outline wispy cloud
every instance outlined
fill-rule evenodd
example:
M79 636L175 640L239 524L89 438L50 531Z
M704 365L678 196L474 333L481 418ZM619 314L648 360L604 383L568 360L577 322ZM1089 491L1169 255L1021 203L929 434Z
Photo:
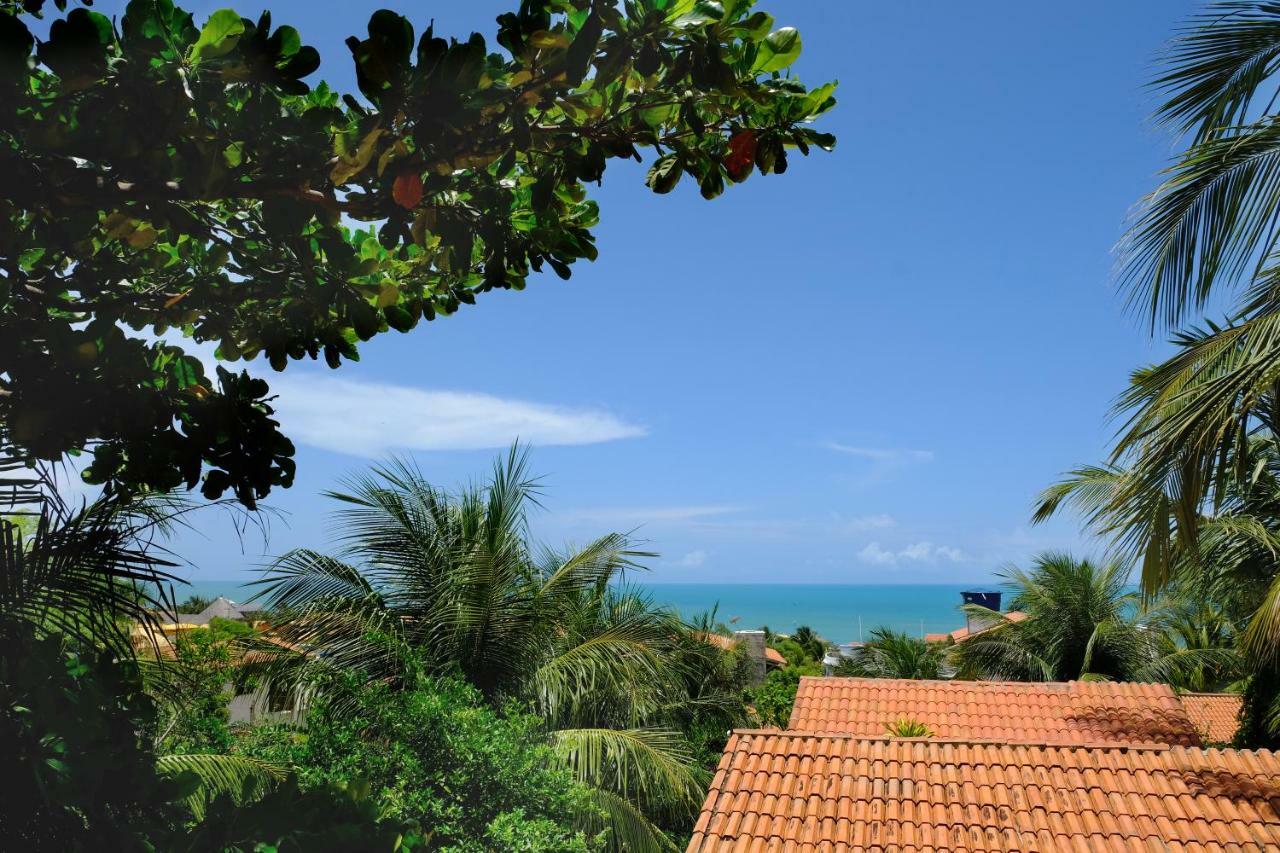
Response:
M740 507L725 505L680 505L676 506L635 507L607 507L565 510L554 513L555 518L563 522L588 522L598 524L633 526L654 523L688 524L740 511Z
M928 462L933 460L934 456L933 451L912 449L881 448L851 445L831 441L824 444L825 448L836 452L869 460L881 464L901 464L911 462Z
M432 390L387 383L356 381L307 372L272 376L271 385L279 397L275 403L285 432L300 443L345 454L374 458L393 450L461 450L505 447L517 438L536 445L584 445L646 435L645 428L629 423L602 409L569 407L502 398L482 393Z
M902 562L920 562L935 563L943 561L960 562L966 559L964 555L959 549L947 546L936 546L926 540L908 545L896 551L884 548L877 542L873 541L858 552L858 557L864 562L879 565L896 565Z
M699 549L686 553L679 561L680 566L688 568L694 568L704 566L707 560L708 556L706 551Z
M857 533L875 529L885 529L895 526L896 520L890 515L883 513L879 513L848 518L837 515L832 519L831 532L838 535L842 534Z

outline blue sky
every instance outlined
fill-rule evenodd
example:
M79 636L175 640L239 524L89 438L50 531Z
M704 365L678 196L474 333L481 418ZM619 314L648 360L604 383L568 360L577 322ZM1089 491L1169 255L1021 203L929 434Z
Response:
M975 4L766 0L758 4L804 36L798 74L811 85L837 78L839 106L819 126L840 136L835 153L794 159L785 177L754 178L707 204L689 182L662 198L644 188L642 166L613 163L595 196L602 206L598 262L578 265L569 283L544 274L522 293L494 293L455 317L365 344L361 361L333 372L306 362L274 378L286 427L299 444L297 485L269 501L287 517L274 523L270 543L238 539L224 515L211 511L174 544L198 579L237 578L288 547L328 545L323 490L387 452L409 450L432 479L450 485L481 474L516 433L534 443L533 468L546 476L545 510L533 519L538 537L553 544L631 528L663 557L652 562L653 580L665 582L969 582L1049 547L1096 550L1070 520L1030 527L1033 497L1063 470L1102 457L1114 428L1105 418L1130 369L1161 354L1112 287L1112 250L1129 212L1174 151L1174 139L1149 121L1155 99L1144 87L1160 49L1194 4L1175 1ZM362 31L374 4L270 2L275 22L294 24L326 59L319 75L347 90L355 89L343 38ZM516 2L404 3L420 31L434 17L438 34L494 34L493 18ZM198 22L220 4L194 3ZM99 2L95 8L117 15L124 4Z

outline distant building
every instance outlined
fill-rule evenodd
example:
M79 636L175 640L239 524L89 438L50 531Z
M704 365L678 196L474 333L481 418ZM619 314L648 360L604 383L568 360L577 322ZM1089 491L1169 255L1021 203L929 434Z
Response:
M181 626L204 626L209 624L213 618L252 621L263 614L261 606L252 604L239 604L219 595L200 613L162 612L156 614L161 622Z

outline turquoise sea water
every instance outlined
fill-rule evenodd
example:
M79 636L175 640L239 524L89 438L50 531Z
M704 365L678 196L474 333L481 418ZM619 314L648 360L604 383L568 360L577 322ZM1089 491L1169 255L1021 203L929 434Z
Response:
M859 626L864 634L881 624L913 634L948 631L964 624L959 608L961 591L974 585L656 584L640 584L658 601L674 607L687 618L717 606L717 618L739 629L763 627L787 634L804 623L832 642L847 642L859 639ZM208 598L221 595L243 603L253 592L234 581L196 581L175 591L179 600L195 593ZM976 588L988 588L980 583Z
M653 584L646 587L656 599L676 607L686 618L717 605L717 618L737 629L767 627L788 634L800 625L807 625L829 640L839 643L859 640L860 625L863 635L880 626L887 626L916 635L926 632L950 631L964 624L960 592L967 589L986 589L987 585L962 585L692 584Z

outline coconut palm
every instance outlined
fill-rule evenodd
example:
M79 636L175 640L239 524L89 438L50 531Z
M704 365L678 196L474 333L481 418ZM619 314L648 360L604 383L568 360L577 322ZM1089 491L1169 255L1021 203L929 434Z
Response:
M1117 509L1145 494L1169 493L1186 507L1187 517L1177 531L1188 543L1195 539L1194 508L1227 480L1248 473L1230 465L1231 448L1240 446L1257 430L1260 402L1273 393L1280 366L1280 271L1276 266L1280 215L1280 118L1273 110L1274 75L1280 56L1280 5L1234 0L1209 6L1173 44L1164 73L1154 83L1167 95L1158 119L1189 139L1188 147L1147 200L1121 247L1122 279L1134 304L1147 312L1153 327L1176 331L1178 352L1164 363L1140 372L1119 405L1129 419L1112 461L1130 460L1130 487L1117 495ZM1215 298L1237 298L1224 325L1187 326L1188 319ZM1152 592L1163 580L1159 558L1144 562L1143 583Z
M157 542L192 505L162 494L135 501L109 495L74 505L60 497L52 469L40 467L32 469L0 452L0 525L0 747L6 778L22 779L0 809L0 823L18 844L25 828L35 827L32 841L76 847L70 839L87 833L105 847L125 849L150 832L167 833L182 816L170 814L172 794L183 792L192 817L202 819L205 804L220 795L237 802L262 795L284 776L281 770L237 755L154 756L141 737L149 716L139 671L156 699L182 702L185 673L152 655L140 655L133 628L153 637L162 612L173 612L173 561ZM113 786L113 773L129 776L130 786ZM165 783L165 777L182 777L181 784ZM74 739L79 732L89 733L84 742ZM72 677L59 681L63 669Z
M75 506L60 498L52 472L47 468L28 469L23 463L0 454L0 514L0 535L0 630L11 636L16 632L36 637L60 636L90 648L105 647L118 654L132 658L131 625L155 623L154 612L164 604L163 592L175 578L167 571L175 565L155 547L154 536L175 519L173 508L161 500L140 503L107 497Z
M1195 502L1171 484L1155 491L1141 484L1134 470L1114 465L1079 468L1043 494L1036 518L1045 518L1067 506L1079 511L1091 527L1111 540L1118 559L1134 556L1143 561L1144 572L1161 591L1152 604L1153 620L1160 622L1168 643L1160 679L1188 689L1238 687L1242 678L1280 670L1280 574L1275 570L1280 553L1280 449L1273 434L1276 395L1268 394L1255 417L1266 426L1227 451L1227 464L1249 474L1220 481L1209 495ZM1251 722L1245 729L1257 744L1267 739L1268 720L1275 721L1280 692L1262 688L1273 681L1267 676L1250 692Z
M334 524L340 551L335 557L303 549L282 556L265 573L259 598L288 617L275 628L275 640L309 652L304 655L277 654L267 674L276 679L303 679L336 668L395 685L417 665L435 673L460 673L497 704L512 699L530 703L547 722L554 745L578 779L594 787L599 805L609 814L615 842L638 850L671 846L655 825L686 819L699 802L704 774L692 761L678 722L691 708L725 699L698 694L698 656L714 653L704 641L691 651L689 631L676 615L620 584L644 553L633 549L627 537L612 533L566 553L529 545L527 512L537 502L537 483L526 474L526 453L516 448L495 463L490 481L451 494L434 487L407 461L380 466L328 495L341 505Z
M943 677L945 647L884 627L871 630L871 639L863 645L855 649L852 657L842 661L837 668L836 675L873 678L936 679Z
M1046 553L1036 558L1028 571L1013 567L1002 573L1011 592L1010 609L1027 614L1025 619L1015 622L985 607L967 605L967 613L995 626L953 647L958 677L1003 680L1144 680L1143 675L1160 657L1159 633L1136 619L1140 601L1128 586L1129 570L1124 564L1114 561L1100 564L1061 553Z

